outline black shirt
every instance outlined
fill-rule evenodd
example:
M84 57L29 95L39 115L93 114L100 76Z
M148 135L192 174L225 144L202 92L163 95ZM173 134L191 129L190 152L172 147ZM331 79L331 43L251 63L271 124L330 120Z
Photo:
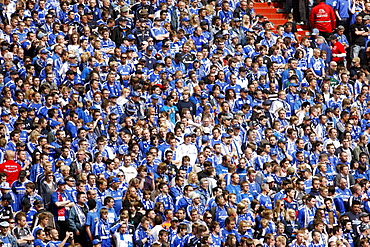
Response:
M356 45L363 46L365 46L365 36L360 35L356 35L355 32L356 31L368 31L368 29L364 24L360 24L354 23L356 24L352 24L350 27L352 38L352 43Z

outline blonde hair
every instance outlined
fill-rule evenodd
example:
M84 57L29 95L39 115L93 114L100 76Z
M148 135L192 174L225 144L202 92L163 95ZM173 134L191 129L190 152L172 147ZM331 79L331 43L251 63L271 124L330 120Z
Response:
M39 138L40 134L37 130L32 130L29 136L29 140L34 143L36 143L38 138Z
M70 167L66 165L62 165L60 168L61 171L65 171L69 169L70 169Z
M296 214L295 213L295 210L291 209L287 209L289 210L286 210L285 217L286 221L290 221L291 220L290 215L292 213Z
M263 229L264 228L268 227L269 221L267 219L263 218L261 221L261 225Z
M194 184L199 182L198 179L197 173L195 172L190 172L188 176L188 183L190 184ZM196 175L194 179L193 176L193 175Z

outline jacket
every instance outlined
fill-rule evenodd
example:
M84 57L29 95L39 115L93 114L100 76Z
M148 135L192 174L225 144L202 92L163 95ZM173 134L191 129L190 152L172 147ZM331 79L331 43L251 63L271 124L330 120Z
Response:
M313 8L312 9L309 20L310 20L310 24L312 28L316 28L321 32L328 33L332 33L332 32L336 27L336 17L335 15L332 7L328 5L323 2L321 2Z

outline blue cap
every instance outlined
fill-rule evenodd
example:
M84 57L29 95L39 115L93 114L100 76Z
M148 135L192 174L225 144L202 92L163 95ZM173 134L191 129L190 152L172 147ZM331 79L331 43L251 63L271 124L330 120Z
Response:
M183 16L182 21L190 21L188 17L184 17Z
M120 182L118 177L114 177L111 181L111 183Z
M10 115L10 112L6 111L3 111L1 115L3 118L3 116L7 116Z
M62 124L62 123L58 121L52 120L50 124L51 127L54 128L58 125Z
M184 135L184 139L186 137L191 137L193 135L189 133L187 133Z
M240 130L241 126L240 124L235 124L231 127L235 128L239 128Z
M239 55L243 55L242 54L241 52L235 52L234 56L235 54L235 56Z
M299 85L295 83L290 83L289 86L298 87Z
M101 109L96 106L96 105L92 105L90 108L90 110L99 110Z
M278 143L287 143L287 142L286 138L282 137L283 138L278 139Z
M238 18L234 18L233 21L235 22L239 22L242 21Z
M140 97L140 93L136 91L133 91L131 94L132 97Z
M62 185L66 184L66 183L64 179L60 179L57 183L57 185Z
M154 46L151 45L146 48L148 50L152 50L150 51L154 50Z
M154 94L150 97L153 99L159 99L160 97L160 95L156 94Z
M101 67L105 66L109 66L108 65L105 61L101 63L100 64Z
M75 63L73 63L69 65L71 66L69 67L75 67L79 66Z
M204 93L201 95L201 99L208 99L208 95Z
M136 39L134 35L133 34L129 34L127 37L128 39L135 40Z
M93 239L92 244L94 245L96 245L102 242L101 241L100 239Z
M110 94L108 98L110 99L114 98L118 98L118 96L114 94Z
M217 95L217 98L224 99L225 97L225 95L220 93L220 94Z
M221 137L222 138L229 138L232 136L226 133L223 133Z
M363 115L368 114L370 113L370 109L366 109L364 113L365 114Z
M83 125L81 128L87 131L90 130L92 129L88 127L89 126Z
M95 67L99 67L100 65L100 63L95 63L91 66Z
M41 49L39 53L42 54L47 54L50 52L44 48L42 49Z
M318 35L320 31L316 28L315 27L312 31L311 35Z

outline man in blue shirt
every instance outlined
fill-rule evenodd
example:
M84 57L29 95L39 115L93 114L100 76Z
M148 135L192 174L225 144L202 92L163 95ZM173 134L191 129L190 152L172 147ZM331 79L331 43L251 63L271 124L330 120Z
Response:
M267 209L272 209L272 204L270 196L268 195L270 191L269 185L267 184L262 184L261 188L262 192L257 196L257 200L259 200L260 204L266 208Z
M239 234L235 228L236 222L235 218L231 217L227 217L225 221L225 226L221 231L221 239L222 243L225 243L226 240L228 235L232 234L236 236L237 242L240 242L240 238L241 238Z

